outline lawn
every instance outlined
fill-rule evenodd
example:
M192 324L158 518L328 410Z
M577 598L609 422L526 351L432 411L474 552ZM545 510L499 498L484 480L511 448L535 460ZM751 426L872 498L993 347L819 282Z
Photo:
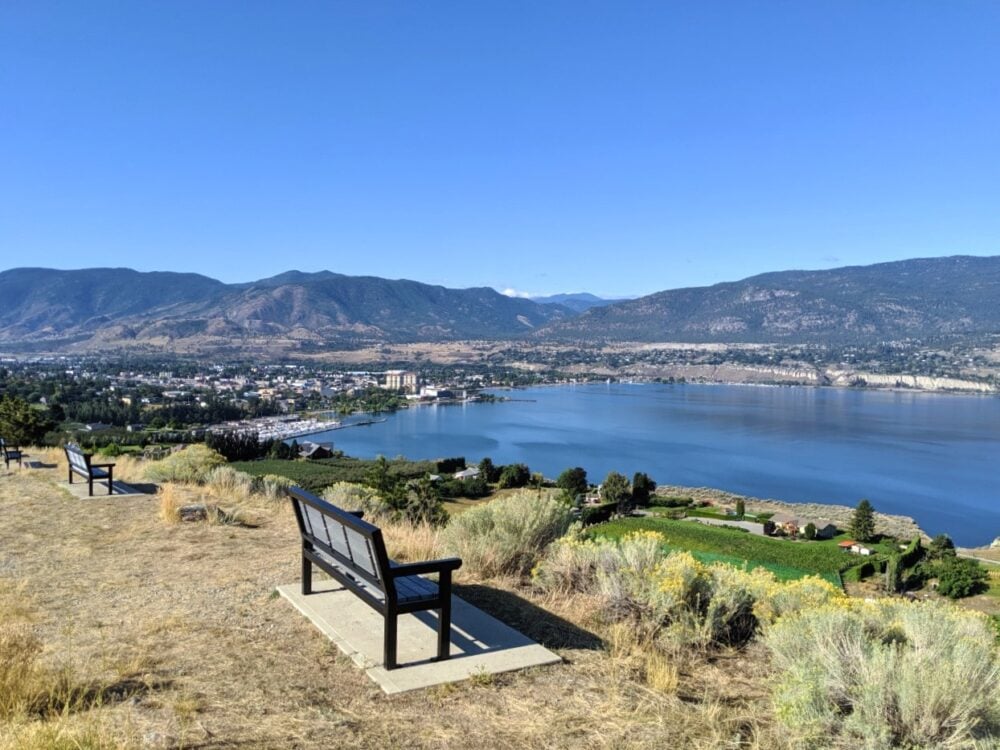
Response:
M589 533L612 538L618 538L634 531L649 530L661 533L665 538L665 545L671 549L689 551L697 558L707 562L725 562L739 566L762 567L772 571L780 580L789 580L810 575L818 575L839 585L839 573L858 561L836 547L807 542L791 542L786 540L770 539L739 531L689 522L647 517L622 519L595 526Z

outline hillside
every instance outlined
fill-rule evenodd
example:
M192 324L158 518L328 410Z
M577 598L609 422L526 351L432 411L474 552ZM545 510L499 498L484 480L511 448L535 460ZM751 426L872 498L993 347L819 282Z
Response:
M11 350L86 351L119 349L244 352L251 347L276 352L332 347L471 340L584 341L865 344L904 339L961 339L1000 333L1000 257L953 256L819 271L774 272L707 287L671 290L614 303L581 293L534 300L507 297L490 288L452 289L413 281L292 271L249 283L227 284L195 274L107 269L60 270L23 268L0 272L0 344Z
M572 312L557 305L538 305L528 300L508 298L489 288L453 289L404 280L346 276L329 272L310 274L293 271L256 282L230 285L199 275L161 272L143 273L127 269L91 269L64 271L45 269L14 269L0 273L0 342L63 345L74 341L79 348L117 346L164 346L180 344L230 345L248 337L264 337L287 342L372 342L441 341L476 338L502 339L518 336Z
M692 342L835 343L974 335L1000 332L1000 257L956 257L920 259L819 271L792 271L769 273L713 286L672 290L589 310L577 317L555 322L533 335L539 338L562 340L674 341Z

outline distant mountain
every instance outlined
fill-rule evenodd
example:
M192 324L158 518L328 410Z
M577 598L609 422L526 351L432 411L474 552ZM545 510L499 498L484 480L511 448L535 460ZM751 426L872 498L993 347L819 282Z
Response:
M30 342L67 340L104 345L147 345L158 348L179 342L234 345L249 337L271 337L295 343L441 341L476 338L502 339L520 336L543 324L574 314L568 308L509 298L489 288L453 289L404 280L346 276L329 272L310 274L293 271L252 283L228 284L194 274L137 272L129 269L89 269L69 271L24 268L0 272L0 342Z
M706 287L671 290L599 308L593 308L576 317L553 322L533 335L541 338L563 340L673 341L678 342L828 342L873 341L1000 332L1000 256L986 257L957 256L942 258L919 259L818 271L794 271L767 273L739 281Z
M109 269L60 270L23 268L0 272L0 344L13 348L53 351L129 348L152 351L222 350L237 353L251 346L283 351L313 347L471 339L558 341L665 341L686 342L839 343L1000 333L1000 257L955 256L819 271L776 272L707 287L673 290L575 312L578 303L610 302L587 294L559 295L542 303L507 297L489 288L452 289L412 281L292 271L249 283L228 284L197 274Z
M579 313L595 307L605 306L622 300L619 299L605 299L589 293L571 293L567 294L558 294L547 296L530 297L531 301L541 304L557 304Z

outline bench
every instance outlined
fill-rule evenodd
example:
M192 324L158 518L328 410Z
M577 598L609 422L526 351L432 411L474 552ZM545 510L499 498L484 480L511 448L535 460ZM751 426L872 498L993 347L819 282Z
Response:
M19 467L22 465L23 454L19 447L8 443L0 436L0 453L2 453L6 468L9 469L11 462L16 461Z
M312 594L312 566L316 565L384 617L384 668L397 669L397 619L400 614L430 610L438 610L437 660L449 659L450 653L451 591L451 573L462 565L458 558L401 564L388 559L381 529L362 519L362 513L345 511L297 487L286 489L293 505L302 540L302 595ZM436 583L421 576L435 573L439 575Z
M68 481L72 485L74 474L80 475L88 481L89 487L89 495L94 496L94 481L107 481L108 495L112 495L113 487L113 471L114 463L93 464L91 460L92 456L83 452L81 448L77 445L70 443L64 447L69 467L68 472Z

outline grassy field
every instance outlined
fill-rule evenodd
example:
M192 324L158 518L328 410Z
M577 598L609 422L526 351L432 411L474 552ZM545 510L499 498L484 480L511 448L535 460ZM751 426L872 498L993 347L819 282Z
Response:
M0 710L5 690L40 692L40 699L0 714L0 750L55 748L468 748L713 748L788 748L784 733L776 730L766 693L768 660L756 651L676 664L670 687L651 687L649 668L630 640L597 619L587 599L540 594L523 580L476 580L460 569L455 593L565 657L561 665L479 679L388 697L290 605L274 595L274 586L298 580L300 543L290 505L252 497L239 502L244 525L163 522L160 496L75 498L62 489L65 479L55 455L42 461L55 468L0 473ZM233 503L233 497L213 498L208 487L163 486L184 501ZM3 681L5 667L24 663L33 681ZM403 559L396 530L385 533L391 554Z
M717 561L731 563L739 566L762 567L772 571L780 580L789 580L810 575L818 575L839 585L839 572L857 561L834 546L764 538L748 533L686 521L674 521L663 518L629 518L613 521L594 527L590 533L616 538L635 531L646 530L656 531L664 535L666 545L672 549L688 550L698 558L708 562Z
M375 461L348 457L326 459L286 461L282 460L269 460L238 462L230 464L234 469L256 476L275 475L287 477L300 486L310 491L316 492L336 482L361 483ZM430 461L389 460L389 473L404 479L414 479L424 477L436 471L436 464Z

